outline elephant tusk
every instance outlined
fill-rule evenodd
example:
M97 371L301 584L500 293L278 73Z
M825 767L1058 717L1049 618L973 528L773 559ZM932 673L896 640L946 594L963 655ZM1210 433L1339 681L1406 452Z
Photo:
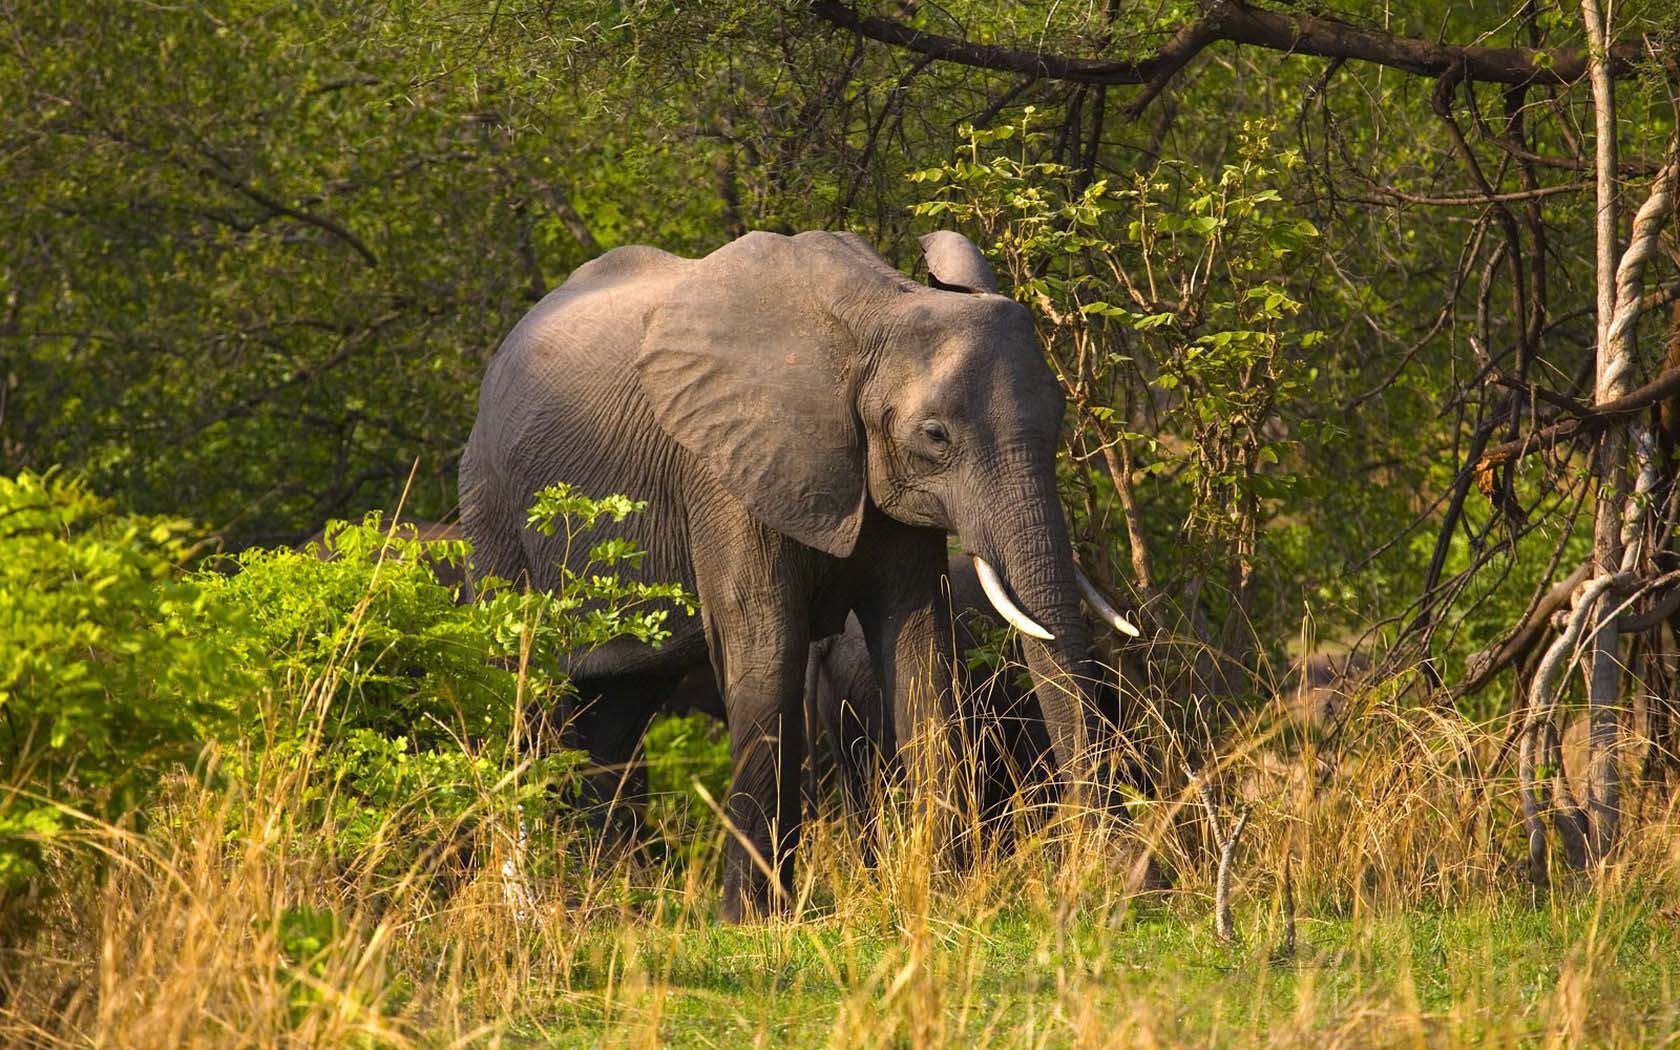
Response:
M1009 624L1024 634L1043 641L1053 641L1054 636L1030 618L1014 604L996 570L986 561L977 555L971 555L981 587L995 609Z
M1141 635L1139 628L1112 606L1094 584L1076 565L1075 567L1076 580L1085 602L1097 615L1115 628L1119 633L1135 638Z

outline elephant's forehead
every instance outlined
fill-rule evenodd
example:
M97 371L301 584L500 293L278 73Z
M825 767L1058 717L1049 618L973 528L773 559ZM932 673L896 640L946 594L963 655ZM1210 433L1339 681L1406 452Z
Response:
M926 364L926 374L930 385L940 391L971 398L995 393L1018 403L1024 398L1053 396L1058 389L1023 310L1005 301L1013 309L1007 313L1000 311L976 311L975 323L946 325L931 341L931 351Z
M1010 333L1031 335L1031 322L1025 308L1007 297L991 293L975 293L948 291L928 292L924 290L903 304L906 319L913 325L946 331L963 330L999 337Z
M940 292L922 296L908 305L898 321L907 343L920 349L930 371L991 368L1042 361L1029 317L1021 306L999 295Z

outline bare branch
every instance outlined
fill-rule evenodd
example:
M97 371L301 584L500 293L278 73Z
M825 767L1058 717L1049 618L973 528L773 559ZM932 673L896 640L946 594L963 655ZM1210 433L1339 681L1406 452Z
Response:
M872 40L950 62L980 68L1093 85L1150 84L1149 97L1207 45L1223 41L1290 54L1365 61L1423 76L1437 77L1458 66L1470 80L1512 85L1573 83L1587 74L1588 59L1584 51L1458 46L1397 35L1320 16L1256 9L1228 0L1210 2L1203 18L1175 35L1158 53L1142 59L1091 59L971 41L921 30L891 18L862 14L839 0L815 0L810 9L818 18ZM1609 73L1622 80L1631 77L1643 51L1639 41L1624 41L1609 48Z
M1489 470L1505 462L1549 449L1559 441L1581 434L1593 434L1654 404L1680 393L1680 369L1670 369L1660 374L1657 378L1625 395L1592 407L1587 413L1565 419L1532 432L1524 437L1487 448L1476 466L1478 471Z
M1165 88L1172 78L1209 45L1219 39L1217 27L1211 17L1184 26L1159 52L1160 65L1145 84L1143 90L1126 106L1125 115L1128 120L1135 120Z
M1563 194L1582 192L1590 187L1590 183L1569 183L1526 190L1497 193L1469 194L1448 197L1419 195L1385 186L1377 187L1379 193L1390 199L1372 198L1353 195L1343 195L1343 199L1356 203L1387 205L1395 202L1436 207L1467 207L1538 199Z

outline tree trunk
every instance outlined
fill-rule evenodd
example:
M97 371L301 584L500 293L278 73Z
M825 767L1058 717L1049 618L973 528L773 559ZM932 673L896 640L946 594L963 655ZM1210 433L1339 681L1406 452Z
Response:
M1623 359L1610 338L1616 302L1617 227L1616 204L1616 138L1614 84L1607 65L1608 30L1597 0L1582 0L1595 114L1596 179L1597 183L1596 250L1597 350L1595 400L1602 404L1626 392L1632 361ZM1586 807L1591 830L1589 841L1591 857L1602 857L1613 837L1619 811L1619 789L1615 761L1619 722L1618 696L1620 679L1619 639L1612 617L1600 614L1594 628L1588 654L1590 741ZM1625 430L1611 426L1601 436L1596 458L1597 498L1593 547L1594 576L1601 578L1617 574L1622 562L1622 509L1627 494ZM1599 599L1606 613L1614 601L1612 592Z

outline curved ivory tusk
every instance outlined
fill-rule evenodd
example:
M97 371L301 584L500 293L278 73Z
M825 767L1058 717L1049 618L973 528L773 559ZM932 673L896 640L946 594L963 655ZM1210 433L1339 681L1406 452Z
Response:
M1140 637L1140 629L1112 606L1082 570L1075 566L1076 581L1087 605L1100 617L1121 633L1130 637Z
M1014 604L997 572L987 561L976 555L971 555L981 587L995 609L1009 624L1024 634L1043 641L1050 641L1054 639L1053 635L1030 618Z

